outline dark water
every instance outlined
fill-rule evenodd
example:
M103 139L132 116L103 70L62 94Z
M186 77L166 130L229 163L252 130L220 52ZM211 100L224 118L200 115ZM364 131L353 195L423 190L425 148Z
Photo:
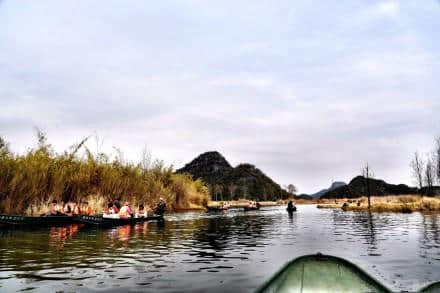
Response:
M0 292L26 291L31 292L93 292L97 291L184 292L251 292L289 260L297 256L319 252L343 257L359 265L393 290L415 290L428 283L440 280L440 214L376 214L343 212L338 210L320 210L313 206L298 206L298 212L290 218L282 207L270 208L255 212L231 211L226 214L184 213L168 216L163 226L155 222L109 229L93 229L74 225L62 228L51 228L34 230L0 229Z

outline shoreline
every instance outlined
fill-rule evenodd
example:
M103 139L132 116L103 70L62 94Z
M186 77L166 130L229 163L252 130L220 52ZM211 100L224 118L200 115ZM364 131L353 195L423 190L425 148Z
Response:
M352 211L365 212L363 211L380 212L407 213L418 212L440 211L440 197L423 197L416 195L391 195L387 196L371 196L371 209L368 208L368 201L367 197L364 197L353 199L344 198L335 200L329 200L325 199L320 203L318 203L317 208L322 209L341 209L345 211Z

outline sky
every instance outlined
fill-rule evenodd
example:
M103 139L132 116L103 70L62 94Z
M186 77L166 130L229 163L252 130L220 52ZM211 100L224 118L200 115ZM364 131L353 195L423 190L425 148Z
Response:
M35 127L44 130L55 150L60 152L90 135L97 135L99 143L93 138L88 141L89 147L115 154L115 147L122 150L127 161L138 161L145 145L154 157L179 168L204 151L218 150L233 166L246 161L255 165L281 185L294 183L300 192L311 193L329 186L333 180L347 182L359 173L367 161L377 177L392 183L413 184L409 165L414 151L426 154L434 147L434 138L440 135L440 2L435 0L413 1L409 0L271 1L193 1L39 0L0 0L0 134L16 153L22 153L36 144Z

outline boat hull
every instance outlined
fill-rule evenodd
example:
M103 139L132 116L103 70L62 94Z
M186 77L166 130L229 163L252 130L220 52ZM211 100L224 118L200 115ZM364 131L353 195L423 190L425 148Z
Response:
M310 292L330 292L334 293L347 292L392 292L381 284L367 273L355 265L341 258L323 255L309 255L300 257L290 262L285 266L260 288L256 292L299 292L303 293Z
M244 211L255 211L261 209L258 207L244 207Z
M31 216L11 215L0 215L0 224L11 226L27 226L25 225L34 226L56 226L72 224L76 222L75 217L69 216L45 216L35 217Z
M82 223L89 225L100 226L117 226L135 224L140 222L153 221L161 221L163 220L163 216L159 215L150 216L146 217L134 218L121 218L117 219L109 218L105 218L101 216L95 216L81 215L77 217L77 220Z
M208 212L216 212L227 211L228 209L229 208L214 207L210 207L208 206L207 208Z

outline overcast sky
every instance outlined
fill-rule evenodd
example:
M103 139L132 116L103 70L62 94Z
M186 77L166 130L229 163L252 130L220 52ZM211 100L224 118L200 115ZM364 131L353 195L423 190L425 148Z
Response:
M0 133L16 152L22 152L35 144L34 126L44 129L57 152L95 132L104 140L103 149L111 153L114 145L123 150L127 159L138 160L145 144L153 156L180 167L204 151L218 150L234 165L244 161L254 164L280 184L295 183L301 192L314 192L329 185L332 180L348 181L360 172L362 164L369 162L376 176L391 182L412 184L409 167L412 153L417 150L424 154L432 149L434 137L440 134L440 2L432 0L414 1L340 1L201 1L86 1L0 0Z

